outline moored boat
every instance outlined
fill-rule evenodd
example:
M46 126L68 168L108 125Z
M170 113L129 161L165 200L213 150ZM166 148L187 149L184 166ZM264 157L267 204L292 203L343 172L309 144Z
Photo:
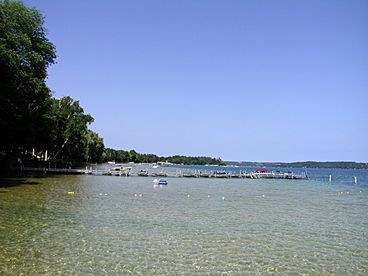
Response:
M217 171L214 173L214 177L217 178L229 178L230 176L231 175L227 172L223 171Z
M208 172L201 172L200 170L199 175L199 177L208 178L212 177L210 176L212 175Z
M131 168L132 167L124 167L119 165L119 166L112 167L109 171L110 175L117 176L129 176L129 175Z
M197 174L193 173L185 172L182 174L182 177L190 178L194 178L198 177Z
M172 164L166 161L164 163L163 161L159 161L158 163L157 161L157 165L158 165L162 167L167 167L171 165Z
M150 173L146 170L141 170L136 174L139 176L148 176L149 174Z
M257 178L255 179L262 178L274 178L274 173L269 171L265 169L260 169L253 173L251 173L251 178Z

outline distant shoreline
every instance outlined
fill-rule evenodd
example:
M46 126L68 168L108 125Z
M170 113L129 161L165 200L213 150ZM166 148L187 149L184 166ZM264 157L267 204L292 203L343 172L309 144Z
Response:
M363 163L344 161L335 161L319 162L315 161L295 162L261 162L239 161L241 162L235 161L225 161L227 166L243 166L266 167L279 167L302 168L314 168L337 169L368 169L368 163Z

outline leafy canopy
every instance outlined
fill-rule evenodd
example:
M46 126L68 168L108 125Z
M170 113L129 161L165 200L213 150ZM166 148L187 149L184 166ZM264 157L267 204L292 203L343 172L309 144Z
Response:
M42 145L47 138L46 127L48 123L45 116L50 106L51 93L45 83L48 66L55 62L56 54L54 45L47 39L43 16L35 9L27 7L20 2L14 1L0 1L0 134L0 149L8 151L17 149L34 147Z

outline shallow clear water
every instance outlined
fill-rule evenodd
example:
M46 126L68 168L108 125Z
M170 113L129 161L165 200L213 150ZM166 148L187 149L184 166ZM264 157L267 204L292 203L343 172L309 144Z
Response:
M212 274L263 273L267 272L321 274L368 274L368 190L366 184L346 185L342 183L327 184L321 181L314 181L231 179L198 179L170 178L168 187L155 188L151 185L153 178L100 176L54 176L56 177L26 179L24 183L13 183L14 187L0 188L0 274L109 274ZM68 195L68 191L74 191L75 195Z

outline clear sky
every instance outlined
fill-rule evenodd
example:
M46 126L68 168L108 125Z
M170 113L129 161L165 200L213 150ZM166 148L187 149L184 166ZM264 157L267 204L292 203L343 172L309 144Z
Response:
M96 119L91 128L104 138L105 146L117 149L133 149L142 153L153 153L166 156L176 154L219 157L225 160L273 161L336 160L368 161L368 1L364 0L299 0L268 0L183 0L79 1L25 0L25 4L36 8L45 14L49 40L57 46L58 62L49 69L48 83L56 98L68 95L80 102L84 109Z

